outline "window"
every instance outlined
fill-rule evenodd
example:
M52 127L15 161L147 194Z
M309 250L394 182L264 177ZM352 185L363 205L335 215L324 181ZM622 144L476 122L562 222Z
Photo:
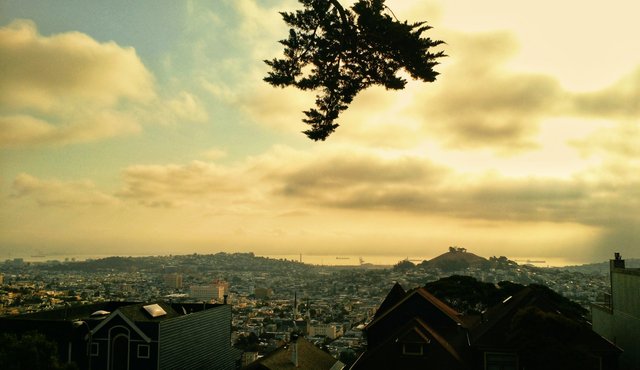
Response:
M99 355L99 343L91 343L90 350L90 356L94 356L94 357Z
M150 356L150 346L146 344L139 344L137 347L137 354L138 358L149 358Z
M517 370L518 360L517 355L510 353L485 353L485 370Z
M423 347L422 343L403 343L402 346L402 351L403 355L415 356L419 356L423 355Z

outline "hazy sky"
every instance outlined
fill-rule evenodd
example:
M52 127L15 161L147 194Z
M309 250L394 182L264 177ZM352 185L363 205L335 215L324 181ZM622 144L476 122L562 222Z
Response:
M261 81L268 68L261 60L279 56L287 29L277 12L299 8L295 0L134 1L72 0L43 1L0 0L0 254L43 253L169 254L250 251L260 254L370 254L434 256L457 244L479 255L562 257L574 260L605 259L618 250L626 257L640 256L640 25L638 0L586 1L426 0L387 0L388 5L399 19L426 20L434 27L428 36L446 41L447 57L437 69L441 74L435 83L412 82L401 92L372 89L360 94L340 120L340 128L325 142L312 142L303 135L302 111L313 105L313 95L290 89L276 89Z

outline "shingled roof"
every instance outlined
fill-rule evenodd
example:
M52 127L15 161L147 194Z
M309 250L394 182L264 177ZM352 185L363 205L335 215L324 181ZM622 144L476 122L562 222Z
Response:
M298 365L297 367L293 361L293 353L294 343L289 343L280 347L266 356L248 365L243 369L252 370L283 370L288 369L311 370L338 370L343 368L344 364L334 358L329 354L321 350L305 339L301 337L296 340Z

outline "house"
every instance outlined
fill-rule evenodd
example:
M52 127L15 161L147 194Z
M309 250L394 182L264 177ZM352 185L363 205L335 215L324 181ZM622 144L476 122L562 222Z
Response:
M231 345L231 307L225 304L174 304L166 302L147 303L125 302L104 302L16 316L0 318L0 325L8 332L21 333L36 330L56 342L61 362L76 363L81 369L102 370L129 369L183 369L187 368L210 369L235 369L240 354Z
M467 338L466 324L463 316L438 299L423 288L417 288L406 293L400 284L396 283L377 311L373 320L365 327L368 345L367 349L355 362L351 369L422 369L426 368L447 369L466 369L470 350L465 345Z
M488 369L504 370L535 369L615 369L620 349L591 330L587 322L562 305L548 288L537 286L526 287L481 314L461 314L422 287L406 291L397 283L385 299L373 319L365 328L368 343L367 349L352 366L351 370L370 369Z
M290 342L269 353L268 355L250 364L242 369L251 370L284 370L288 369L311 370L340 370L344 368L344 364L334 358L329 354L318 348L302 337L292 335Z
M624 259L622 259L619 253L615 253L614 259L610 260L610 292L606 294L603 302L595 303L591 307L593 327L595 331L624 350L620 357L620 369L640 369L640 268L626 268Z

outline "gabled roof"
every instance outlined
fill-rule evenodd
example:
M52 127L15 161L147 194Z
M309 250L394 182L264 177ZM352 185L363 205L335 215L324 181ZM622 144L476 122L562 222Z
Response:
M120 310L116 310L116 311L112 313L91 330L91 335L94 335L102 329L106 325L111 321L117 317L119 317L145 341L145 342L150 343L151 339L132 321L123 314Z
M436 331L419 318L414 318L409 323L409 324L402 327L395 333L396 340L401 340L404 338L408 339L412 332L417 333L423 338L424 338L426 343L435 342L441 346L454 358L459 362L462 362L461 356L455 348L444 338Z
M431 356L417 357L405 360L413 361L413 368L421 363L424 364L428 363L433 368L443 368L444 365L448 368L457 368L466 366L461 353L445 338L433 328L420 318L414 317L400 327L377 346L366 351L358 358L352 369L373 369L384 368L389 364L381 364L381 354L389 354L394 353L393 347L399 344L406 343L421 343L428 346L436 346L441 348L443 352L448 355L444 358L435 359ZM436 361L446 361L441 364ZM385 361L390 359L385 357Z
M462 315L427 291L425 288L421 287L408 291L401 300L397 302L387 309L380 315L367 325L367 328L371 328L401 306L414 297L419 297L433 306L443 313L453 321L464 326L464 323L462 319Z
M327 353L318 348L304 338L301 337L296 340L298 363L298 367L295 366L292 360L293 343L284 345L260 359L252 363L243 369L262 370L298 369L315 370L328 370L336 368L341 369L344 365L336 367L337 360Z
M381 316L381 315L403 299L406 295L406 292L398 282L396 282L383 301L376 312L374 318Z

